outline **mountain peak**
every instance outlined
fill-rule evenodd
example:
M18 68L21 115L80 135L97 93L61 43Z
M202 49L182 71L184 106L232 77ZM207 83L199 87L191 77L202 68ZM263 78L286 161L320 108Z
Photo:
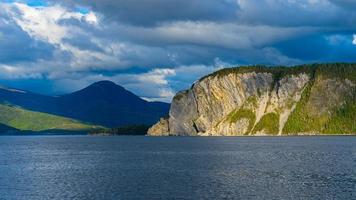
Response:
M92 85L107 86L120 86L115 83L109 80L101 80L103 81L99 81L92 84Z
M123 87L111 81L105 80L97 82L96 82L83 89L67 95L62 96L68 98L74 98L81 102L82 99L86 99L91 101L95 101L118 102L127 104L127 106L135 102L138 103L146 103L146 101L137 96Z
M124 90L126 89L121 86L111 81L107 80L102 80L104 81L99 81L92 84L85 88L83 89L93 89L93 88L109 90Z

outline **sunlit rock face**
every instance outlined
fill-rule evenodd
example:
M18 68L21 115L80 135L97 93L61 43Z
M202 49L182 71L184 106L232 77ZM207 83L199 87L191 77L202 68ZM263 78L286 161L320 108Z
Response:
M168 119L161 118L159 122L158 122L154 125L148 130L148 135L155 136L168 136L169 134L169 124Z
M151 135L200 136L231 136L254 135L276 135L317 134L338 132L350 134L356 132L354 126L338 129L331 126L338 126L342 123L350 123L354 120L351 115L340 121L343 117L336 114L347 105L347 109L354 109L355 99L355 77L346 75L356 70L355 65L348 65L341 67L343 71L341 75L336 74L332 77L332 71L338 71L337 66L310 65L291 68L248 67L222 70L203 78L195 83L189 90L180 92L175 96L171 105L169 119L164 123L160 122L153 127L157 131L147 133Z

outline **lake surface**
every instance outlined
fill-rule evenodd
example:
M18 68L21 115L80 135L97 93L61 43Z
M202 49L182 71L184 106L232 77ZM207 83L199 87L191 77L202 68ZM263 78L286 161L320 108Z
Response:
M230 138L220 137L115 137L66 136L5 136L0 138L0 200L26 200L39 199L44 200L81 199L85 200L96 199L100 200L133 199L356 199L356 137L236 137Z

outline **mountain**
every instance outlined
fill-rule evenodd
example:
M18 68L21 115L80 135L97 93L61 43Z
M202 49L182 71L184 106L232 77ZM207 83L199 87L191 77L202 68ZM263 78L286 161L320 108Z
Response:
M204 77L198 81L188 90L180 92L175 96L172 102L168 119L162 119L147 131L149 135L225 136L256 135L294 135L329 134L356 134L356 64L342 64L319 64L290 67L271 67L259 66L224 69Z
M0 87L0 103L3 104L14 105L22 107L28 109L36 111L47 111L54 112L50 109L53 109L55 102L56 98L49 96L42 95L26 91L15 89L3 87Z
M4 124L1 124L0 122L0 135L5 134L7 134L18 131L18 130L12 127L8 126Z
M160 118L160 117L168 115L169 105L170 104L158 102L149 102L140 98L131 92L112 82L106 81L102 81L93 84L88 87L74 93L62 96L58 98L58 106L65 109L58 110L57 114L84 121L102 125L109 127L116 127L124 125L137 124L152 124Z
M168 115L169 105L170 104L158 102L149 102L142 99L118 85L109 81L100 81L89 86L79 91L73 93L55 97L43 95L21 90L5 88L0 88L0 103L20 107L27 110L50 114L70 118L88 123L101 125L107 127L117 127L125 125L142 124L151 125L161 117Z

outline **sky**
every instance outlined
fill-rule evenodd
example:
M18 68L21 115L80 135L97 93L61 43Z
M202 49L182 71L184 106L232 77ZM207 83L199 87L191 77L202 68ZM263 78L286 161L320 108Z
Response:
M0 0L0 85L23 89L43 94L58 95L75 91L99 80L111 80L147 100L170 102L176 92L190 87L193 82L203 76L224 67L259 64L272 65L296 65L308 63L343 62L356 62L356 0L350 0L165 0Z

